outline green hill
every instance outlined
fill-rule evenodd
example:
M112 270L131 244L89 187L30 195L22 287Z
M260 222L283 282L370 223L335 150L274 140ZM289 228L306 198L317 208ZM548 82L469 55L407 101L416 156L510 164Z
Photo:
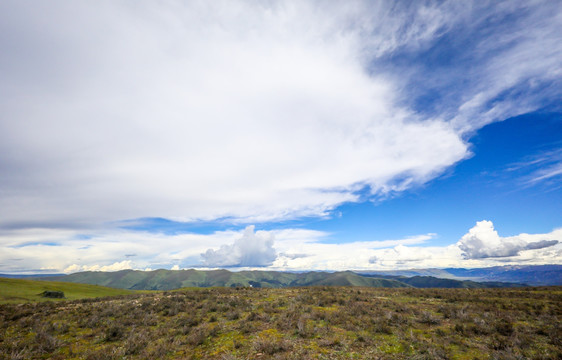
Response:
M227 270L202 271L193 269L175 271L162 269L153 271L144 271L126 270L114 272L82 272L54 278L59 281L87 284L92 284L124 289L139 290L169 290L187 287L256 287L273 288L315 286L353 286L376 287L407 287L411 286L396 280L372 278L366 277L349 271L332 273L323 272L289 273L270 271L251 271L231 272Z
M232 272L224 269L220 270L204 271L194 269L173 271L160 269L153 271L146 271L126 270L114 272L82 272L54 278L45 279L76 283L100 285L115 288L137 290L169 290L188 287L252 287L275 288L311 286L353 286L398 288L402 287L437 288L473 288L502 287L501 283L490 284L448 279L443 279L427 276L416 276L411 278L400 276L384 276L364 275L349 271L329 273L325 272L292 273L271 271L248 271Z
M46 291L63 291L65 299L71 300L86 298L91 298L130 294L129 290L104 287L95 285L64 282L30 280L24 279L0 278L0 303L15 303L30 302L49 301L59 301L64 299L58 299L44 298L41 294Z

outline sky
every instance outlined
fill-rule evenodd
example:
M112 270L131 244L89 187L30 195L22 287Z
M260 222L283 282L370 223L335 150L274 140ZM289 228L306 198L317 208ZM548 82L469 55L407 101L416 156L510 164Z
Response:
M562 1L210 1L0 1L0 273L67 273L89 270L216 268L296 271L319 270L380 270L562 263Z

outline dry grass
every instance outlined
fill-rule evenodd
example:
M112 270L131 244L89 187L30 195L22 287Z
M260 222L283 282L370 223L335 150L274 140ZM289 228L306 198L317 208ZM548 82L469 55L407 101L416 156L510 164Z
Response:
M562 289L558 287L514 289L395 289L322 287L316 288L265 289L235 288L197 289L130 295L109 298L53 302L0 305L0 359L315 359L562 359Z

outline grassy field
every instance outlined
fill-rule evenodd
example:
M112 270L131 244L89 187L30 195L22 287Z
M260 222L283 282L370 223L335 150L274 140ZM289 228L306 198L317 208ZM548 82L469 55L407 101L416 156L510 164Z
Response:
M562 288L476 289L397 289L342 287L313 287L284 289L220 288L192 289L164 292L138 293L114 297L68 301L0 305L0 359L219 359L223 360L251 359L562 359Z
M111 296L127 294L131 294L133 291L118 289L114 289L95 285L77 284L62 282L41 281L21 279L0 278L0 304L11 303L50 301L64 301L65 299L50 299L40 296L45 291L63 291L66 299L67 300L75 300L85 298L90 298Z

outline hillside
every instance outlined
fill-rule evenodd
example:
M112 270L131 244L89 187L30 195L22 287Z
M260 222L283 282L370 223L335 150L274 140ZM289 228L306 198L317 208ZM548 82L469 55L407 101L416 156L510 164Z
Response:
M322 272L290 273L270 271L249 271L233 272L226 270L201 271L192 269L188 270L162 270L144 271L126 270L114 272L82 272L60 277L44 279L76 283L101 285L116 288L136 290L169 290L187 287L241 287L274 288L312 286L353 286L376 287L409 287L409 285L396 280L365 277L352 272L342 272L330 273Z
M188 287L241 287L274 288L316 286L351 286L395 288L406 287L470 288L501 287L502 284L489 285L485 283L447 279L440 279L428 276L408 278L404 277L363 275L349 271L329 273L325 272L292 273L269 271L247 271L233 272L226 270L220 270L204 271L192 269L186 270L162 270L144 271L126 270L114 272L83 272L71 274L66 276L45 279L86 284L92 284L116 288L136 290L169 290ZM505 284L506 287L513 284Z
M87 298L91 298L130 294L132 291L111 288L94 285L63 282L40 281L23 279L4 278L0 278L0 303L11 303L34 302L60 300L61 299L51 299L40 296L45 291L62 291L67 300L73 300Z

